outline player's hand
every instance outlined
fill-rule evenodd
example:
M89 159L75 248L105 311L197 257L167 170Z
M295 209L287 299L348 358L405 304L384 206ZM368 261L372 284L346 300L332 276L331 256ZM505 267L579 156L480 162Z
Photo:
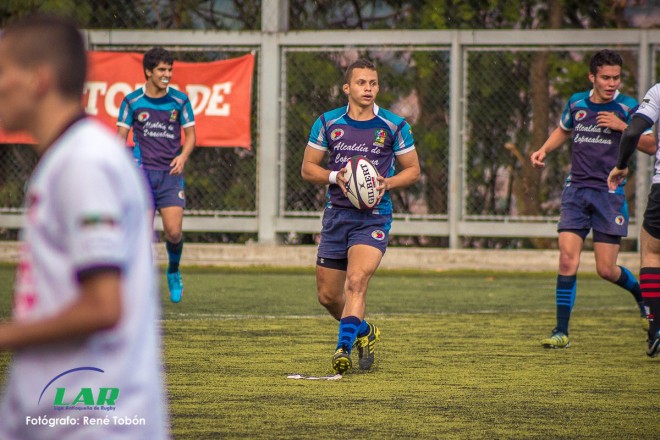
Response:
M170 165L171 169L169 174L172 175L178 175L182 174L185 165L186 159L184 159L181 155L177 155L171 162Z
M541 168L545 167L544 158L545 160L546 154L544 150L540 149L531 154L530 159L533 167L537 168Z
M608 177L608 187L610 191L615 191L618 187L628 175L628 167L622 170L615 167L613 168Z
M382 176L378 176L377 179L379 183L379 185L375 189L379 192L377 200L376 205L380 202L386 191L390 189L389 180L386 178Z
M347 195L346 182L345 174L347 170L345 166L344 168L340 169L337 175L336 180L337 184L340 188L345 197Z
M597 113L597 126L602 127L609 128L616 131L622 131L627 128L627 124L622 120L613 112L603 111Z

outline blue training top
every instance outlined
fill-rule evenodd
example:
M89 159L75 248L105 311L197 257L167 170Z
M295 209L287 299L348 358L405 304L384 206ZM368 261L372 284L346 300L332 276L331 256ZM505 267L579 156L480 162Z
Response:
M141 158L142 166L149 170L169 170L171 161L180 153L181 145L181 129L195 125L192 107L186 94L168 86L166 96L158 98L151 98L146 96L144 87L127 95L121 103L117 125L127 128L133 128L133 138L136 146L135 151L136 156Z
M344 167L347 161L355 155L365 155L377 169L380 175L388 178L395 174L395 156L407 153L415 149L413 138L410 125L401 117L374 104L374 118L367 121L357 121L348 117L348 106L335 109L322 114L313 124L308 141L308 146L321 150L329 152L328 167L331 171L337 171ZM338 185L329 185L327 196L327 206L356 209L344 195ZM379 214L391 214L392 210L391 198L388 190L372 212Z
M586 91L572 95L563 112L560 122L561 128L567 131L572 131L572 160L571 171L567 179L567 184L580 188L585 187L603 190L608 190L607 179L612 168L616 165L622 132L598 126L597 121L598 112L604 111L613 112L621 119L628 124L639 103L633 98L616 92L613 100L606 103L593 103L590 98L592 91Z

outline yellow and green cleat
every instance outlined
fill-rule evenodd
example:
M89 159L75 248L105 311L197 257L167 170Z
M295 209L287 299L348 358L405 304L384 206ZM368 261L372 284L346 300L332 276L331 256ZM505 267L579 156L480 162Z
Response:
M375 358L375 343L380 340L380 329L372 324L368 324L369 328L369 333L362 337L358 337L355 342L355 346L358 350L358 365L360 370L369 370L373 365Z
M542 340L541 344L546 348L556 349L567 348L570 346L570 341L568 335L556 329L554 329L551 337Z

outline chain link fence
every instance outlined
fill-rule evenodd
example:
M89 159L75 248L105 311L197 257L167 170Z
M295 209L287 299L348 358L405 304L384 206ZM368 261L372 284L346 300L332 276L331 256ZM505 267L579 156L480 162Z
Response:
M281 206L285 207L284 215L296 216L317 215L325 205L325 188L303 182L300 177L300 166L312 123L324 112L346 105L346 99L341 89L344 71L349 64L359 58L366 58L374 61L378 68L380 89L377 99L378 104L406 118L413 128L413 133L421 160L423 177L418 184L404 190L392 192L395 214L446 217L447 207L448 165L448 132L449 56L447 48L400 48L333 50L312 47L285 49L283 53L286 74L283 80L283 125L286 129L282 137L281 149L285 165L282 180L287 183L281 190Z
M590 57L603 47L552 47L533 50L526 48L476 48L468 48L466 67L466 133L464 137L466 152L464 179L467 187L462 217L469 219L535 219L558 216L564 181L570 171L571 159L570 142L547 156L544 170L531 170L529 156L543 144L551 131L558 127L562 111L572 94L588 90L592 87L588 79ZM624 60L621 93L637 98L637 52L628 50L617 50ZM635 188L634 181L630 181L627 187L633 218Z
M212 61L241 56L248 52L256 54L252 99L252 149L199 147L195 150L186 167L187 216L258 218L260 210L259 185L277 186L277 218L319 218L325 201L325 188L304 183L300 175L300 166L311 125L321 113L346 104L341 88L343 72L347 65L359 57L371 58L378 65L380 85L378 104L403 116L411 123L422 166L422 178L418 184L403 191L392 192L396 217L445 222L450 212L450 191L457 191L460 208L460 221L553 221L557 218L562 185L570 167L570 149L568 145L550 155L545 170L530 170L529 154L538 148L557 125L563 107L572 93L588 89L588 60L601 45L532 47L519 45L463 46L459 97L463 111L459 126L452 128L450 122L451 47L442 45L368 46L282 46L279 55L282 67L279 77L278 104L260 101L260 47L256 45L230 47L215 45L183 46L167 43L177 61ZM0 150L0 214L21 212L24 185L37 160L31 148L17 145L5 145ZM631 45L615 48L624 58L623 93L637 97L639 49ZM262 139L277 139L278 157L273 165L279 172L277 181L259 182L258 159ZM279 123L278 131L262 133L258 130L261 112L276 112ZM97 44L89 49L141 52L150 48L137 43L130 45ZM660 78L660 45L649 45L655 79ZM457 158L450 155L450 135L453 128L459 133L461 150ZM635 173L627 188L632 218L639 215L635 209ZM451 166L459 167L459 183L450 188Z

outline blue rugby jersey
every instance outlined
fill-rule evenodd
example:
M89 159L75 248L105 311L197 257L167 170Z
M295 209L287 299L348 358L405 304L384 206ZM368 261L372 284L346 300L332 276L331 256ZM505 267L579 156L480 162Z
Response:
M411 128L405 119L393 113L374 104L374 118L367 121L356 121L348 117L348 106L335 109L322 114L315 122L312 127L307 145L316 149L329 152L328 167L331 171L337 171L344 167L347 161L355 155L365 155L377 169L380 175L390 178L395 172L395 156L410 152L415 149ZM338 185L330 185L327 194L327 206L356 209L344 195ZM390 214L392 210L391 198L388 190L372 212L380 214Z
M144 87L127 95L121 103L117 125L126 128L133 128L133 138L144 168L150 170L169 170L171 161L181 152L181 128L193 126L195 122L191 104L186 94L173 88L168 87L166 96L158 98L151 98L146 96Z
M633 98L616 92L612 101L605 103L594 103L589 99L594 90L573 94L567 104L560 119L560 126L567 131L572 131L572 160L571 170L566 183L578 188L585 187L603 190L608 190L607 179L610 172L616 164L618 156L618 147L622 132L598 126L597 121L598 112L604 111L613 112L621 119L628 124L638 105L637 101Z

